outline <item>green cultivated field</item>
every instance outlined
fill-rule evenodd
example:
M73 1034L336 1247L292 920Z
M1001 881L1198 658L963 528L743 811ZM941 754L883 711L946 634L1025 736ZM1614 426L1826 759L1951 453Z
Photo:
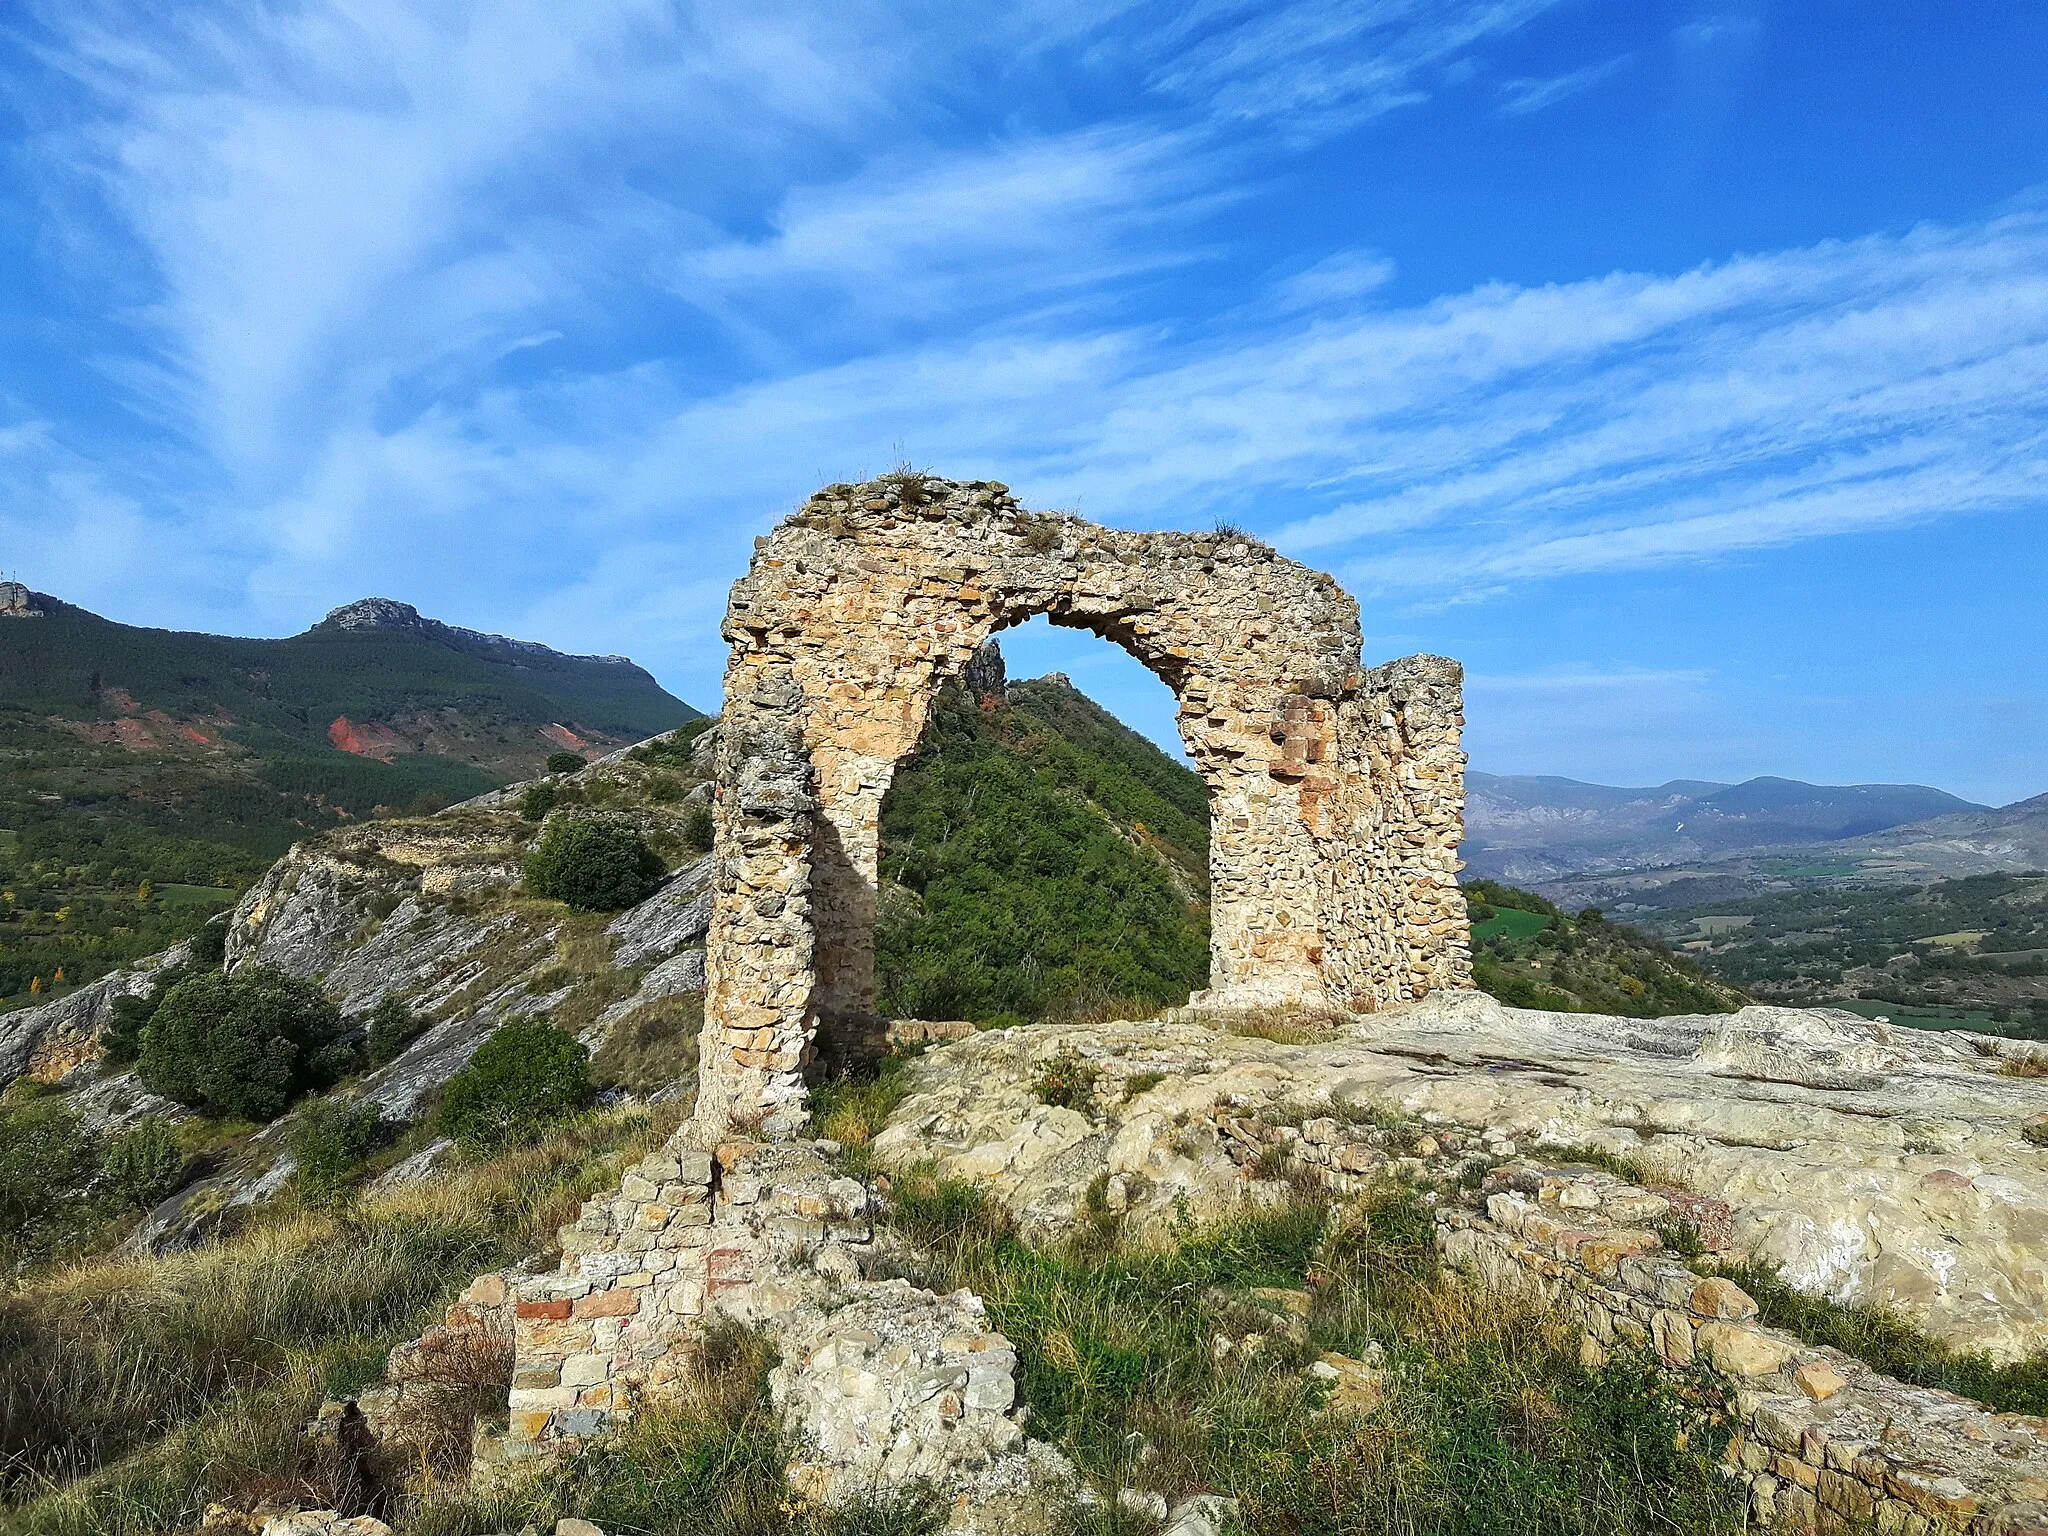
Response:
M1499 909L1495 917L1471 925L1474 939L1506 938L1511 940L1531 938L1551 924L1552 918L1540 913L1511 909Z

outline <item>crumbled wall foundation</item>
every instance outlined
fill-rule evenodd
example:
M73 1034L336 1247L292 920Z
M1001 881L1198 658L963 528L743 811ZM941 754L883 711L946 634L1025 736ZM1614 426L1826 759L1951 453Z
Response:
M1729 1448L1730 1468L1748 1484L1753 1512L1762 1526L1800 1531L1870 1530L1912 1536L1956 1529L1977 1536L2035 1536L2048 1531L2048 1420L1993 1412L1950 1393L1903 1384L1836 1350L1809 1346L1791 1334L1758 1323L1756 1303L1729 1279L1699 1272L1666 1254L1651 1224L1691 1213L1673 1209L1671 1198L1592 1170L1510 1166L1488 1176L1481 1210L1447 1206L1440 1215L1440 1241L1446 1261L1488 1287L1565 1306L1582 1322L1587 1360L1596 1362L1619 1343L1641 1346L1674 1370L1705 1362L1727 1381L1741 1431Z
M706 1153L680 1142L642 1159L610 1194L588 1201L562 1234L559 1270L518 1280L509 1293L514 1349L507 1430L478 1444L477 1475L487 1481L522 1462L562 1450L661 1401L681 1381L711 1315L766 1329L782 1356L770 1384L798 1453L788 1471L798 1497L832 1506L883 1488L924 1481L952 1501L952 1530L996 1534L1030 1527L1047 1501L1079 1491L1071 1469L1055 1450L1026 1440L1015 1385L1016 1351L987 1324L980 1301L966 1291L942 1298L900 1280L864 1281L859 1260L871 1252L873 1235L864 1185L833 1173L825 1157L831 1144L731 1140ZM504 1288L488 1278L471 1305L488 1304Z

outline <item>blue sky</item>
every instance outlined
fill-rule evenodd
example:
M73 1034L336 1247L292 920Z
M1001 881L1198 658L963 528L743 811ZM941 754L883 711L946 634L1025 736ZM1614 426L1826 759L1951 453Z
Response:
M1430 649L1465 661L1474 766L1632 783L1771 772L1826 781L1913 780L2000 802L2048 789L2048 691L2040 666L2048 539L2048 26L2037 6L1529 0L829 5L382 1L151 6L27 0L0 18L0 568L127 622L280 635L361 594L579 651L631 653L693 702L716 703L722 597L761 533L817 485L910 462L1124 526L1201 527L1226 517L1340 577L1360 599L1371 659ZM1150 731L1171 731L1164 691L1098 641L1020 633L1012 672L1061 668Z

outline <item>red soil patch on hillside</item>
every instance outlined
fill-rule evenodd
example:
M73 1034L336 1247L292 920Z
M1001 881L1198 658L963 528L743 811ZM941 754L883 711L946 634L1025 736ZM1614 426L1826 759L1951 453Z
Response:
M572 750L583 751L588 747L588 742L566 727L559 724L550 724L542 728L543 735L561 746Z
M397 753L411 750L409 743L386 725L374 721L356 725L341 715L331 723L327 733L331 744L344 752L390 762Z

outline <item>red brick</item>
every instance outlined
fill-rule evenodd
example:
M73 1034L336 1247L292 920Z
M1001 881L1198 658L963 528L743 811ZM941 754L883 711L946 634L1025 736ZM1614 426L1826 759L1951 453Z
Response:
M631 1289L612 1289L593 1293L575 1301L575 1315L579 1317L621 1317L636 1314L639 1308L639 1292Z

